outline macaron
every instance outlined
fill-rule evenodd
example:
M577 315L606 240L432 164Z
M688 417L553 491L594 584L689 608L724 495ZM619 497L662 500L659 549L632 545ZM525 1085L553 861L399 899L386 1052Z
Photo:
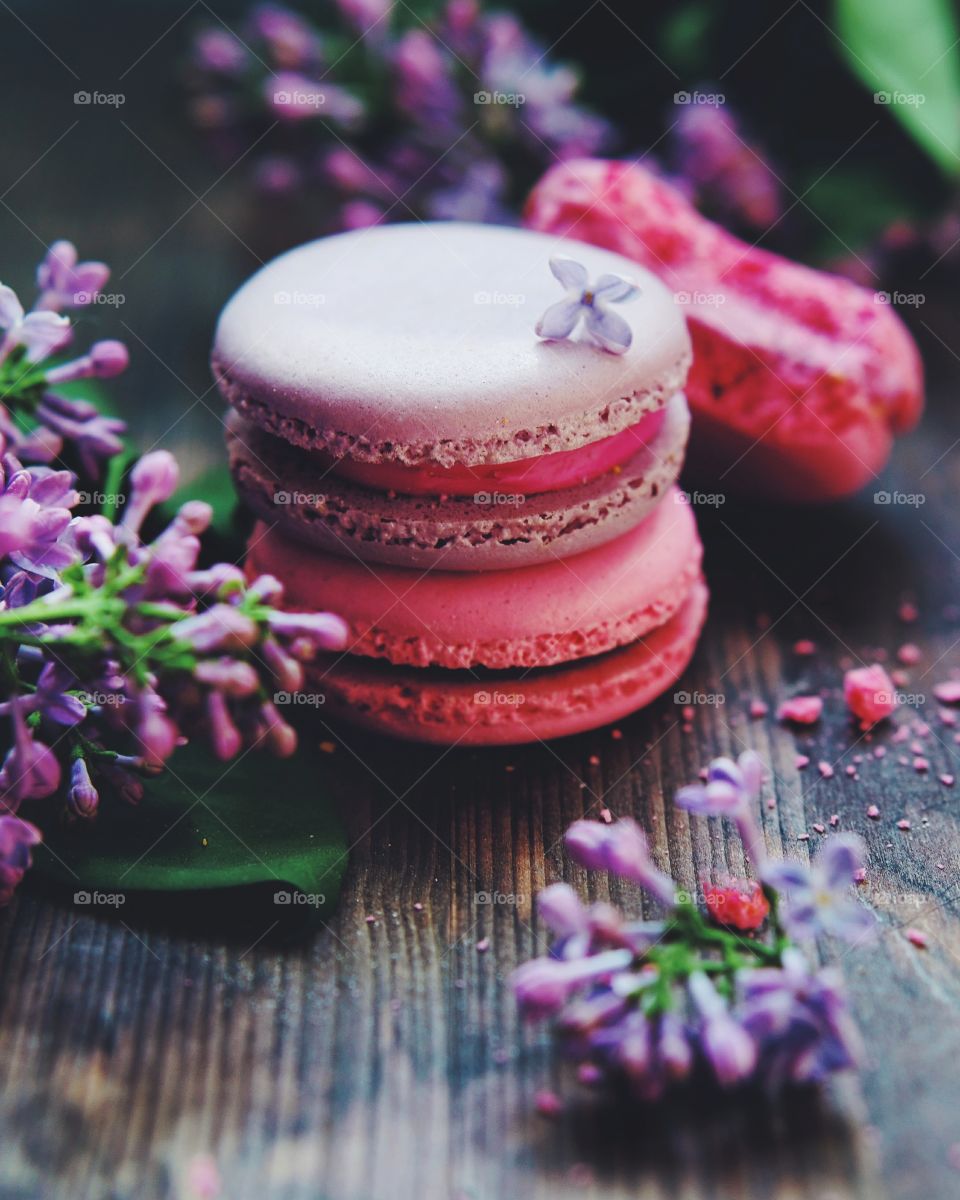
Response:
M251 574L271 574L282 580L287 605L310 610L338 608L351 625L347 653L327 656L310 666L305 690L323 696L324 712L381 732L422 741L476 745L529 742L583 731L619 719L656 698L678 678L691 658L705 616L707 595L701 574L701 547L692 511L680 491L672 489L649 517L623 535L563 560L482 573L435 571L376 564L318 551L260 522L249 541L247 568Z
M525 230L454 222L383 226L325 238L292 251L263 267L228 303L218 323L212 358L215 379L234 410L228 428L229 457L237 486L252 509L296 538L322 550L383 564L460 572L513 569L581 553L623 535L649 514L674 482L682 462L690 422L682 391L691 356L689 334L667 288L650 272L620 255L581 243ZM591 280L617 275L638 284L639 294L617 308L633 334L624 353L608 353L585 333L553 341L536 336L537 319L564 295L548 264L558 253L581 262Z
M560 237L567 232L625 255L655 272L669 287L689 322L695 356L685 391L694 414L688 475L704 487L791 502L827 502L873 484L889 458L895 438L913 428L922 413L924 389L922 366L917 346L888 296L745 243L701 215L681 193L640 164L602 160L569 160L550 169L528 197L524 221L531 227Z

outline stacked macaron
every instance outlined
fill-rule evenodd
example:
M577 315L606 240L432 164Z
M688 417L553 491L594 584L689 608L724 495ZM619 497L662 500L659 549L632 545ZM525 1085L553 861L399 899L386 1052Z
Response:
M352 627L348 652L313 663L307 687L324 697L325 711L394 735L442 743L515 743L572 733L613 721L651 701L676 679L692 655L707 607L693 512L675 488L690 423L682 390L691 355L686 325L663 284L618 254L528 231L455 223L384 226L328 238L292 251L266 266L233 297L220 319L213 354L214 375L233 410L227 423L231 468L241 494L260 519L248 548L250 570L280 577L291 607L339 611Z

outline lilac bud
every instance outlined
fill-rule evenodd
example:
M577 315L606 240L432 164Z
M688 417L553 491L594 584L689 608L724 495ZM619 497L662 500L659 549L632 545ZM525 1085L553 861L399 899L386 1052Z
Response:
M130 479L131 493L121 521L122 527L136 533L140 528L149 510L155 505L169 499L178 484L179 470L175 458L167 451L152 451L139 459L131 472Z
M166 714L166 704L156 692L148 690L141 694L136 701L139 712L139 717L136 727L136 737L140 744L145 764L149 767L159 766L172 754L177 744L178 732L174 723Z
M248 589L249 594L260 602L267 605L276 606L282 603L284 589L282 583L273 575L261 575L251 582Z
M223 693L215 690L209 693L206 699L206 708L209 725L210 737L216 756L223 761L233 758L241 748L242 738L230 715Z
M268 701L260 707L260 717L264 728L263 735L271 752L282 758L290 757L296 751L297 743L297 736L295 730L281 718L272 702Z
M179 508L173 524L196 536L203 534L209 527L213 518L213 507L204 501L196 500L189 500Z
M512 973L511 982L518 1002L525 1015L536 1018L547 1016L557 1012L576 988L628 967L634 958L629 950L612 950L603 953L573 960L560 960L549 958L538 958L523 964Z
M685 1078L690 1072L693 1062L693 1052L682 1021L673 1012L664 1012L660 1019L658 1046L659 1059L668 1075L675 1080Z
M90 354L94 367L94 373L97 378L106 378L115 376L123 372L129 364L129 353L125 344L117 340L104 340L93 344L90 350Z
M195 596L222 595L227 591L242 589L246 578L240 568L228 563L217 563L209 568L191 572L186 579L190 589Z
M688 986L691 997L703 1019L700 1031L700 1045L721 1086L730 1086L749 1077L756 1066L757 1056L756 1046L750 1035L731 1015L709 978L703 972L695 972L689 977Z
M289 638L304 637L312 640L318 649L327 650L342 650L347 644L349 633L349 627L343 619L331 613L291 613L280 611L275 611L268 614L267 621L270 628L278 637Z
M99 794L91 779L86 761L81 757L76 757L72 763L70 775L70 784L67 798L69 807L77 816L86 817L91 817L96 813L99 802Z
M268 668L282 690L292 692L300 691L304 682L304 670L300 663L290 655L286 653L274 638L266 637L261 645L261 653Z
M198 682L215 689L230 697L241 698L253 694L259 686L259 678L255 669L251 664L244 661L224 657L217 659L207 659L199 662L194 671L194 676Z
M255 644L259 632L256 622L230 605L218 603L206 611L184 619L171 627L171 631L178 640L188 643L199 653L208 654L219 651L244 649Z
M539 893L537 900L537 908L540 916L550 929L559 937L568 937L584 931L587 926L587 915L583 905L573 888L561 881L549 886Z

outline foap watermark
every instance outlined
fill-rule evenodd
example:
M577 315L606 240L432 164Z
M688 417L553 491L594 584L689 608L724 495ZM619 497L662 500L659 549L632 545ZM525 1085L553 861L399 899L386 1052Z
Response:
M674 703L684 707L701 705L716 706L721 706L725 704L726 700L725 694L720 693L697 691L690 692L686 691L676 691L673 697Z
M280 706L320 707L325 704L325 693L300 691L293 692L279 691L273 694L273 704Z
M125 294L121 293L79 291L74 294L73 298L75 305L82 307L94 306L113 307L118 308L124 305L126 301Z
M918 308L926 303L926 297L924 293L909 293L898 291L876 291L874 295L874 303L881 305Z
M873 98L875 105L901 106L918 108L925 104L927 99L925 93L916 93L897 90L883 90L874 93Z
M277 505L302 505L313 506L323 504L326 499L325 494L305 493L297 491L291 492L281 490L274 493L273 502Z
M496 306L519 307L526 302L525 294L482 290L474 293L473 299L475 304L487 306Z
M326 102L325 92L319 90L295 88L278 90L273 93L273 103L278 106L289 107L311 107L317 109L321 108Z
M492 106L521 107L526 101L525 94L520 92L505 92L497 90L481 90L474 94L474 105Z
M522 894L504 893L497 891L481 891L474 894L474 902L478 905L492 905L519 906L524 903L525 898Z
M718 508L726 503L726 495L722 493L709 493L697 491L688 491L678 488L675 492L675 503L691 506L710 507Z
M675 105L700 105L710 107L720 107L726 104L725 94L721 93L704 92L699 90L688 91L682 90L674 93L673 101Z
M324 893L305 893L298 890L281 890L274 892L273 903L276 905L297 907L295 906L323 907L327 901Z
M474 693L473 699L475 704L486 707L502 706L507 707L518 707L524 705L526 698L524 694L508 692L480 690Z
M118 108L125 104L126 98L124 93L109 93L98 91L81 90L74 93L73 102L77 106L110 107Z
M921 708L925 706L927 698L925 693L912 693L901 691L878 690L872 694L875 705L886 707L892 705L910 708Z
M126 901L125 894L118 892L106 892L81 890L74 893L73 898L73 903L78 906L89 907L111 907L120 908Z
M526 499L526 495L519 493L508 493L480 491L473 494L473 502L478 505L487 506L507 506L516 507L522 505Z
M118 508L125 504L127 499L126 494L109 492L93 491L78 491L78 504L86 506Z
M884 491L874 492L873 502L878 505L897 507L911 507L918 508L926 504L926 497L924 493L909 493L898 491Z
M326 294L317 292L295 291L280 290L274 293L273 301L276 305L296 307L318 308L326 304Z
M129 699L121 692L81 691L76 694L78 699L88 708L119 708L126 704Z
M680 290L674 293L674 302L681 306L714 307L719 309L726 301L726 295L721 292L695 291Z

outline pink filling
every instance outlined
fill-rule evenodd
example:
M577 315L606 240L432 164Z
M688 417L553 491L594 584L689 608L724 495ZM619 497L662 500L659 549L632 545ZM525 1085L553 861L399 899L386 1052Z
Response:
M664 410L658 410L622 432L576 449L495 464L440 466L410 466L394 463L364 463L348 458L335 459L320 451L318 456L324 466L336 474L377 491L416 495L472 496L479 492L498 492L527 495L555 491L587 482L623 464L658 433L664 419Z

